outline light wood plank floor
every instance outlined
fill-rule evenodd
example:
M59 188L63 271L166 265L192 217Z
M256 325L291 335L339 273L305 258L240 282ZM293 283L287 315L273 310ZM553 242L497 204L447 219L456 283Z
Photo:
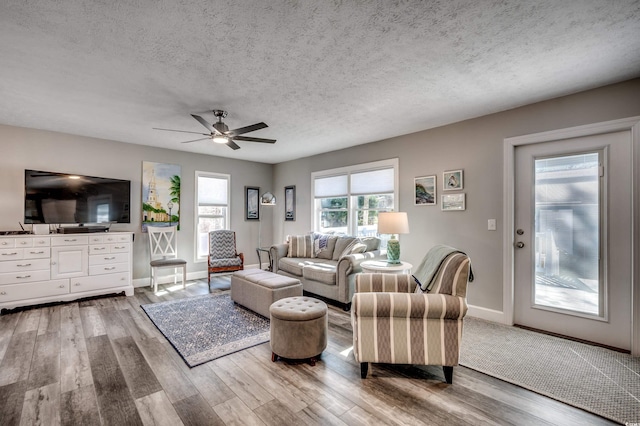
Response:
M165 286L156 295L145 288L137 289L133 297L118 296L32 309L0 316L0 425L228 425L466 425L470 424L555 425L595 425L611 423L601 418L463 367L454 367L454 384L446 385L441 368L373 365L366 380L359 379L360 370L351 353L352 336L349 315L339 308L329 307L329 345L314 368L304 363L271 362L269 343L263 344L190 369L150 321L138 305L207 294L207 282L191 281L186 288ZM215 279L212 292L226 291L229 277Z

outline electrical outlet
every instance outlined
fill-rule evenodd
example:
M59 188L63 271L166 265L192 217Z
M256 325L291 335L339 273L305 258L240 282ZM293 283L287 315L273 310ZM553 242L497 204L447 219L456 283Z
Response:
M488 222L488 227L487 229L491 231L495 231L496 229L496 220L494 219L489 219Z

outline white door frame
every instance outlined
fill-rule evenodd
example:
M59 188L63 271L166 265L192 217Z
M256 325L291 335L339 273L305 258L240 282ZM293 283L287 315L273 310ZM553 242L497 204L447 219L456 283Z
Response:
M510 325L514 324L514 237L515 189L514 182L515 176L514 163L516 146L546 142L594 135L619 131L631 131L632 167L631 187L632 191L632 258L631 273L632 280L631 335L631 353L635 356L640 355L640 265L640 245L640 116L527 135L505 138L503 146L503 218L503 322Z

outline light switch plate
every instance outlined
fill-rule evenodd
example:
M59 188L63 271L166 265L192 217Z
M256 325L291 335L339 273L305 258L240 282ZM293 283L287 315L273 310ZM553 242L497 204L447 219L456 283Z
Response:
M496 220L494 219L489 219L488 222L488 230L493 231L497 230L496 229Z

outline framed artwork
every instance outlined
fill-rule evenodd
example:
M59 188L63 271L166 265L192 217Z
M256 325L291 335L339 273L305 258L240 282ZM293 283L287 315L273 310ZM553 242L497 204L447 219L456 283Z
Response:
M414 180L415 198L414 205L436 205L436 175L429 176L417 177Z
M446 211L464 211L466 208L466 198L465 193L459 193L457 194L448 194L442 195L441 210Z
M285 221L295 221L295 185L290 186L285 186Z
M245 186L245 220L259 220L259 192L260 188L258 187Z
M180 201L181 169L180 165L142 161L142 233L147 232L147 226L170 226L177 225L177 229L180 229Z
M463 170L455 170L453 171L447 171L443 172L443 190L447 191L452 190L463 190Z

